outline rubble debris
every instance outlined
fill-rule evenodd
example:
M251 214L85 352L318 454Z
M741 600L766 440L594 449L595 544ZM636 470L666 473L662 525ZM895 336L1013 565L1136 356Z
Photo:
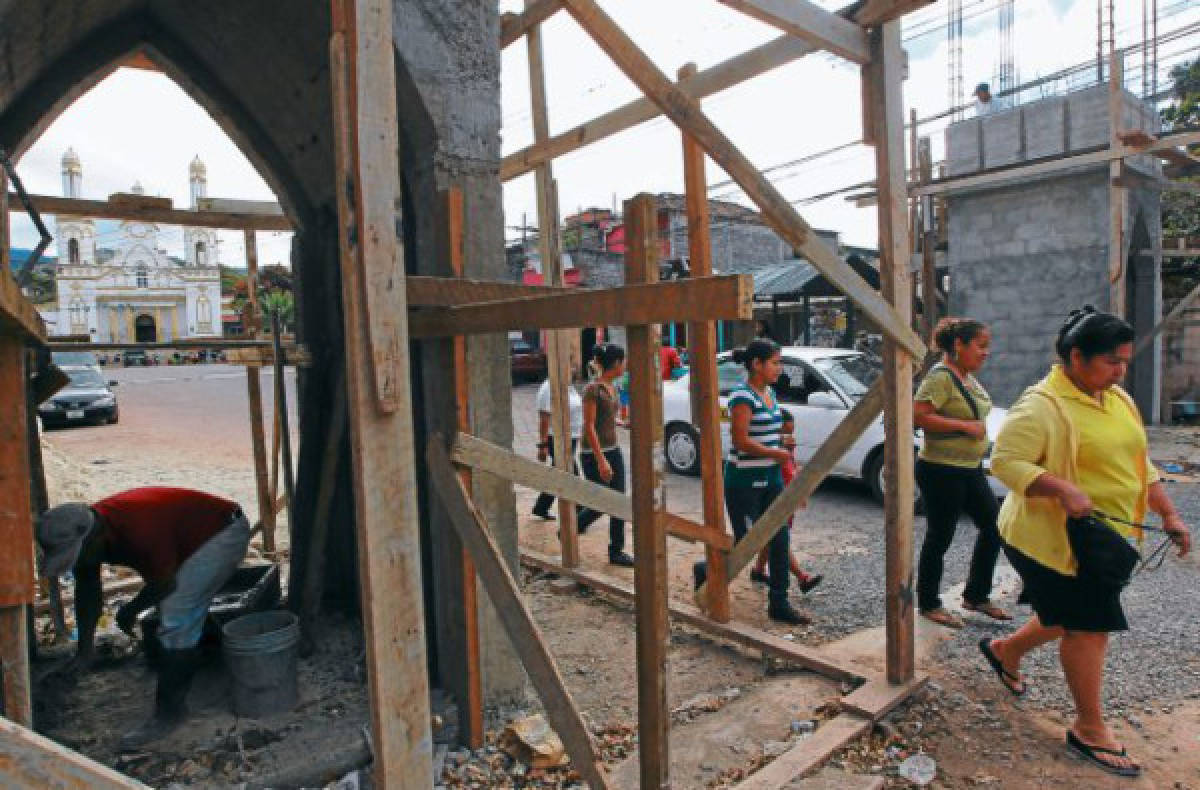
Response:
M560 738L541 714L515 720L506 727L500 737L499 744L501 749L515 759L534 769L541 769L563 765L567 760L565 748Z

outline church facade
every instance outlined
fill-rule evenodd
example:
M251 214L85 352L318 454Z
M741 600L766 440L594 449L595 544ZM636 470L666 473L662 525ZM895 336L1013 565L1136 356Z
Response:
M57 216L55 233L59 254L55 275L58 298L58 313L53 332L59 335L88 335L95 342L164 342L220 336L222 332L220 283L216 231L203 228L184 228L185 259L171 258L160 246L160 225L144 221L121 221L114 230L98 233L96 220L84 217ZM62 160L63 194L68 198L82 197L82 165L74 149L68 149ZM206 167L197 156L188 167L192 209L207 195ZM132 194L143 195L141 184L134 184Z

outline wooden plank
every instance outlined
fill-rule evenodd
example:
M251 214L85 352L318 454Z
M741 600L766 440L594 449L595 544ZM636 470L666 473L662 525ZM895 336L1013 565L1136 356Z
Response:
M548 375L551 398L550 426L554 444L554 464L563 471L570 472L575 462L572 450L568 387L570 383L570 335L566 332L549 332L548 337ZM552 163L547 161L536 168L536 186L539 232L539 246L543 275L548 284L555 287L564 287L565 280L559 235L559 207L556 183L553 178ZM532 122L535 142L544 142L549 136L549 126L542 40L540 26L536 25L529 29L526 37L530 87ZM558 498L556 504L560 527L559 536L564 565L579 565L578 524L574 503L568 499ZM537 0L526 0L526 9L536 7Z
M484 743L483 701L476 572L472 557L455 534L451 542L451 549L459 558L459 575L462 621L463 671L459 690L460 700L460 741L472 749L481 749ZM457 278L465 274L464 196L460 187L452 187L441 194L444 209L446 250L450 271ZM469 433L472 429L470 411L470 387L466 336L454 336L452 343L453 375L457 430L461 433ZM461 467L458 472L465 490L471 491L472 475L469 468Z
M661 108L648 98L639 98L551 138L544 143L537 143L504 157L501 164L501 181L508 181L530 172L542 162L554 159L654 119L663 114ZM817 51L815 46L789 35L782 36L721 62L679 83L679 89L692 98L698 100L722 91ZM862 3L856 2L834 13L865 27L861 10Z
M925 345L903 317L891 306L821 239L816 235L790 202L778 190L733 144L702 111L693 99L678 89L593 0L565 0L567 9L627 76L682 129L690 133L714 161L722 167L761 211L768 224L836 287L854 301L882 332L917 356L924 356Z
M938 310L938 289L936 266L936 229L934 225L934 215L933 198L929 196L916 198L920 204L920 214L922 241L922 266L921 270L922 310L926 342L932 346L932 333L939 319ZM930 138L922 138L918 145L918 162L920 183L928 183L932 178L932 157Z
M733 537L727 533L714 531L705 523L698 523L668 511L662 511L659 516L664 522L667 533L675 537L691 542L704 544L707 550L706 556L710 553L720 557L723 565L724 556L733 547Z
M874 678L840 700L843 710L863 717L873 722L880 720L922 688L928 684L930 677L926 674L922 673L901 684L889 683L886 678Z
M426 276L409 276L405 279L409 307L448 307L467 303L484 302L568 292L569 288L552 288L548 286Z
M912 390L913 356L892 338L886 338L883 350L884 419L885 435L885 500L887 676L891 683L910 681L915 670L915 615L913 603L914 434ZM879 200L880 278L882 294L905 322L911 322L912 286L909 269L910 245L906 215L907 197L904 140L903 72L904 54L901 43L901 22L895 19L871 30L872 63L866 70L868 90L875 108L875 153Z
M934 195L971 188L977 188L1003 182L1024 180L1070 169L1104 164L1112 160L1147 154L1155 154L1180 146L1200 144L1200 131L1173 134L1146 145L1125 145L1077 154L1051 156L1019 165L1002 167L971 175L939 179L926 186L915 186L909 190L911 196Z
M562 8L562 0L533 0L526 3L525 11L518 13L507 13L501 16L500 29L500 48L504 49L551 17Z
M5 405L0 411L0 514L0 626L0 670L2 677L4 715L17 723L32 726L29 668L29 648L25 606L35 601L36 587L28 438L27 431L26 353L23 340L15 333L0 334L0 402ZM0 263L6 262L7 255L2 255Z
M1145 350L1150 343L1169 326L1180 319L1200 297L1200 283L1181 299L1164 318L1147 333L1137 340L1134 349L1134 358Z
M551 329L593 326L614 326L715 319L746 320L752 317L753 281L749 275L724 275L650 284L635 284L603 289L572 289L566 293L504 300L433 309L414 314L409 323L414 338L427 338L528 329Z
M232 349L226 352L225 360L228 364L241 365L252 367L272 366L274 362L274 352L272 348L255 347ZM300 345L288 345L283 348L284 366L301 367L309 367L312 363L312 357L306 346Z
M265 552L272 553L276 551L275 533L276 515L270 490L270 482L267 462L260 369L249 365L246 369L249 416L259 520L262 525L263 547ZM258 296L258 278L256 236L254 231L245 230L244 237L247 271L247 301L243 316L244 329L252 339L257 338L261 320Z
M509 638L511 646L520 658L543 703L548 721L561 738L574 767L593 788L610 788L606 770L581 716L523 597L517 582L510 571L483 515L474 505L461 478L457 476L443 445L444 438L435 434L429 442L426 455L430 478L450 517L450 522L475 561L479 575ZM427 775L424 782L412 786L429 786Z
M838 681L856 681L864 676L860 669L847 667L835 657L824 654L820 648L810 648L748 625L735 622L720 623L708 617L697 607L677 601L669 601L669 614L673 620L699 629L715 637L728 640L784 660ZM571 579L589 588L625 602L633 602L634 589L625 582L598 572L565 568L546 555L522 548L521 561L530 566Z
M12 788L54 788L58 790L150 790L147 786L65 747L16 723L0 718L0 786Z
M700 443L703 522L713 536L730 537L725 527L724 496L721 461L720 408L716 356L717 348L715 323L707 321L688 324L692 424L697 427ZM682 137L689 254L692 277L712 276L712 252L705 158L702 147L684 131ZM708 592L705 602L709 616L720 622L727 622L731 615L725 552L706 545L705 559L707 568ZM688 64L678 74L680 83L696 74L696 65Z
M27 606L23 605L0 606L0 670L2 674L2 695L0 709L4 716L16 723L32 727L33 721L29 657L30 651Z
M1124 317L1126 313L1126 299L1125 276L1126 258L1124 249L1126 204L1128 197L1127 190L1119 185L1122 169L1123 160L1117 159L1109 162L1109 180L1108 189L1109 205L1108 250L1109 308L1112 313ZM1120 136L1124 103L1123 62L1122 55L1114 50L1110 54L1110 72L1108 97L1110 149L1117 149L1121 144Z
M375 781L384 789L428 786L432 772L432 747L420 543L414 470L416 461L411 417L406 293L398 276L402 251L397 235L396 206L401 193L391 3L387 0L334 0L333 36L330 44L337 195L351 451ZM395 382L395 400L405 407L385 411L379 402L376 376L382 371ZM376 319L389 319L370 333L366 324L365 290L375 290ZM395 355L374 356L377 340ZM388 371L371 370L373 361L394 366ZM377 338L380 327L391 332L391 338Z
M869 733L873 726L871 722L852 715L841 714L823 723L812 736L796 742L793 747L735 786L736 790L778 790L788 785L796 778L821 766L836 752L855 740Z
M859 64L866 64L870 58L865 30L857 24L805 0L718 0L723 4L807 42L815 47L826 50Z
M272 343L268 340L230 340L215 337L211 340L181 340L149 343L93 342L66 340L56 335L54 339L46 344L49 351L78 351L163 350L260 350L269 351Z
M459 433L451 452L455 463L484 471L536 491L544 491L557 497L625 520L636 530L631 497L554 467L550 467L474 436ZM725 552L731 547L732 541L728 534L714 535L705 527L673 514L666 514L668 533L690 542L703 542Z
M117 201L98 201L47 195L30 195L31 202L37 211L44 215L147 222L177 226L238 230L287 231L294 230L292 223L286 216L256 212L234 212L180 209L165 206Z
M633 535L635 562L634 567L640 781L641 788L670 788L669 732L670 720L666 686L668 645L666 532L661 513L666 509L663 449L661 349L661 325L626 325L631 415L630 462L633 520L638 526ZM626 283L655 283L659 280L657 203L653 195L641 194L625 202L623 211L626 233L625 278Z

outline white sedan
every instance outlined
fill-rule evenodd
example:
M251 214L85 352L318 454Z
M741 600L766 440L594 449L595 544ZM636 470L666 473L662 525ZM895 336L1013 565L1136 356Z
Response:
M861 352L839 349L789 346L782 348L783 373L774 388L781 406L792 414L796 421L796 459L802 465L810 460L824 441L881 373L878 363ZM669 469L678 474L698 475L700 467L698 431L691 421L689 375L664 384L663 412L665 435L664 451ZM837 463L830 474L865 481L877 501L883 500L883 421L876 419ZM727 454L730 442L727 394L745 379L745 368L732 360L730 351L718 354L718 372L721 407L722 450ZM1004 409L994 408L987 419L989 436L995 436L1007 413ZM989 475L989 482L999 498L1008 491L997 479ZM921 442L919 430L915 442Z

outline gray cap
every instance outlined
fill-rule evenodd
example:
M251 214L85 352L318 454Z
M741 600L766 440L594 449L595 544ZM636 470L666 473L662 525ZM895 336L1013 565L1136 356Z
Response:
M67 503L50 509L38 518L36 524L36 538L43 552L41 571L45 577L58 577L75 566L84 541L94 526L96 515L86 503Z

